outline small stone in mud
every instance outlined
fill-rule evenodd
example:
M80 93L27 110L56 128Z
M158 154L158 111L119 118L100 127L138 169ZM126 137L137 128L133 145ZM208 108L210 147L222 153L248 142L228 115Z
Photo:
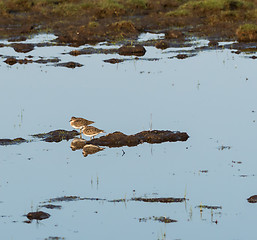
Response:
M56 64L55 66L58 66L70 68L82 67L83 65L79 63L70 61L70 62Z
M8 58L4 61L6 64L13 65L17 63L19 61L17 59L13 57L10 57Z
M130 55L141 56L145 55L146 51L146 49L141 45L125 45L121 47L118 50L118 54L121 55L129 56Z
M118 59L112 58L110 59L104 60L102 61L107 62L113 64L119 63L125 61L122 59Z
M33 219L37 220L41 220L46 219L50 217L50 214L47 213L42 211L38 211L36 212L30 212L26 215L29 220L33 220Z
M164 40L159 40L161 41L156 42L155 47L158 49L165 49L170 47L168 46L170 46L168 42Z
M34 46L35 45L31 44L16 43L11 45L17 53L18 52L26 53L31 51L34 50Z
M250 203L257 203L257 195L254 195L250 197L246 200Z

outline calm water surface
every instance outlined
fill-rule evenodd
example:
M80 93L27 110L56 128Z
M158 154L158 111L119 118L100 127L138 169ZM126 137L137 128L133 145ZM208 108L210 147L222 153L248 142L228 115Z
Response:
M66 53L75 48L54 46L37 48L28 54L17 53L10 47L0 48L0 54L22 58L32 54L34 61L40 57L48 58L59 57L63 62L74 61L85 65L80 68L71 69L34 63L25 65L16 64L11 66L4 63L5 58L0 59L1 78L0 83L1 131L0 138L11 138L22 137L33 141L13 146L0 146L0 239L50 239L56 237L72 240L82 239L245 239L255 236L257 205L248 203L246 198L257 193L256 185L257 169L257 74L256 61L243 54L237 55L226 49L200 52L196 56L181 60L172 57L191 48L159 50L153 47L146 47L146 55L138 60L133 57L124 57L128 60L114 65L102 61L111 58L123 58L118 55L93 54L74 57ZM146 143L135 147L109 148L84 158L81 150L75 151L70 150L71 140L58 143L47 143L33 139L30 135L60 129L72 130L69 122L70 116L80 116L95 121L95 126L109 133L116 131L132 134L149 129L151 124L154 129L163 130L186 131L190 137L186 142L166 143L150 145ZM61 210L38 207L50 199L65 196L74 196L107 199L98 201L86 200L52 203L63 206ZM189 200L182 203L151 203L131 201L132 197L185 197ZM51 214L50 218L39 222L25 223L26 218L23 214L40 209ZM165 223L154 221L153 216L158 217L164 216L178 221L174 223ZM198 205L219 206L223 208L215 210L200 209ZM208 41L198 40L194 46L207 45ZM43 41L42 35L28 41L31 42ZM45 35L45 40L51 40L52 35ZM121 202L110 202L110 200L125 199ZM147 61L152 58L159 58L159 61Z

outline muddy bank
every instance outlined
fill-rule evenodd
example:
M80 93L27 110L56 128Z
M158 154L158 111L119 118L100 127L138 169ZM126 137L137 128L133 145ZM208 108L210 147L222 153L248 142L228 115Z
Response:
M121 132L115 132L87 142L89 144L104 146L113 147L131 146L135 146L145 142L150 143L174 142L179 141L185 141L189 138L188 134L184 132L172 131L167 130L167 131L154 130L152 131L143 131L133 135L127 135Z
M31 135L32 137L41 139L42 141L49 142L60 142L60 141L73 139L71 146L72 150L83 149L81 148L88 147L84 149L85 155L94 153L103 150L103 148L96 147L98 146L118 147L127 146L136 146L144 142L151 143L151 144L156 143L168 142L185 141L189 138L188 134L184 132L173 131L165 130L167 131L161 130L143 131L133 135L127 135L123 133L119 132L114 132L102 137L93 139L89 141L81 138L74 138L81 134L75 130L70 131L64 130L56 130L46 133L42 133ZM22 143L30 141L22 138L16 138L14 139L0 139L0 145L10 145Z
M170 1L164 0L156 1L152 0L132 1L111 1L105 0L93 2L89 0L46 1L42 0L34 1L25 0L21 1L9 0L1 1L0 16L0 35L5 38L22 39L29 35L50 30L58 36L57 42L63 44L78 46L89 43L93 44L105 41L115 41L123 39L136 39L141 32L148 31L160 31L165 32L165 39L174 39L182 41L189 36L196 35L202 37L221 39L236 39L243 42L250 41L257 41L257 28L256 24L257 20L256 11L257 2L254 0L238 0L234 1L228 0L207 1L201 0ZM165 47L165 42L158 46Z

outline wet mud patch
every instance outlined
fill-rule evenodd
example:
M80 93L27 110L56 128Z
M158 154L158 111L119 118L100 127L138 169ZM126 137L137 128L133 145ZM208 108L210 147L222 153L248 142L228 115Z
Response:
M4 146L9 145L16 145L21 143L28 142L28 141L22 138L17 138L13 139L0 139L0 145Z
M51 58L47 59L41 58L37 60L33 61L36 63L41 64L53 63L57 63L61 61L61 59L56 57L55 58Z
M70 61L71 62L60 63L53 65L57 67L62 67L73 68L73 69L77 67L81 67L85 65L76 62Z
M44 205L40 205L39 207L50 209L60 209L63 207L60 205L46 204Z
M80 134L75 130L70 131L64 130L55 130L47 133L43 133L37 134L32 135L32 137L36 138L40 138L44 141L49 142L59 142L63 140L67 140L67 141L74 138L76 136Z
M154 216L152 217L144 218L140 218L138 219L140 223L141 222L146 222L150 220L155 221L161 222L164 223L173 223L178 221L173 219L172 219L168 217L162 216L158 217Z
M167 198L144 198L140 197L138 198L133 198L130 200L135 201L149 202L154 203L167 203L182 202L186 201L188 199L182 198L175 198L171 197Z
M154 130L150 131L143 131L138 133L134 135L127 135L121 132L115 132L87 142L89 144L104 146L113 147L132 146L136 146L144 142L151 143L151 144L156 143L168 142L185 141L189 138L188 134L184 132L173 131L165 130L167 131L161 130Z
M118 53L118 48L106 49L102 48L98 48L88 47L89 48L84 48L80 50L74 50L69 52L68 54L72 55L73 56L83 55L100 54L113 54Z

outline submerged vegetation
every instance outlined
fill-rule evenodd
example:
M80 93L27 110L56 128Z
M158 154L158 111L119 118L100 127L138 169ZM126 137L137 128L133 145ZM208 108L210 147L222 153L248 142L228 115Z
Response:
M63 42L68 42L80 38L81 35L85 35L89 42L98 42L103 40L107 40L111 41L123 38L133 38L143 31L183 28L191 25L191 32L201 35L210 36L216 36L230 38L241 38L241 32L244 31L243 41L255 41L255 37L252 38L252 30L247 31L242 30L248 26L253 26L254 31L256 31L257 14L257 0L161 0L157 1L153 0L39 0L35 1L27 0L0 0L0 24L11 26L8 31L3 28L0 29L0 34L4 37L9 37L13 35L37 33L39 31L50 31L60 35L70 36ZM250 37L244 36L251 33Z

